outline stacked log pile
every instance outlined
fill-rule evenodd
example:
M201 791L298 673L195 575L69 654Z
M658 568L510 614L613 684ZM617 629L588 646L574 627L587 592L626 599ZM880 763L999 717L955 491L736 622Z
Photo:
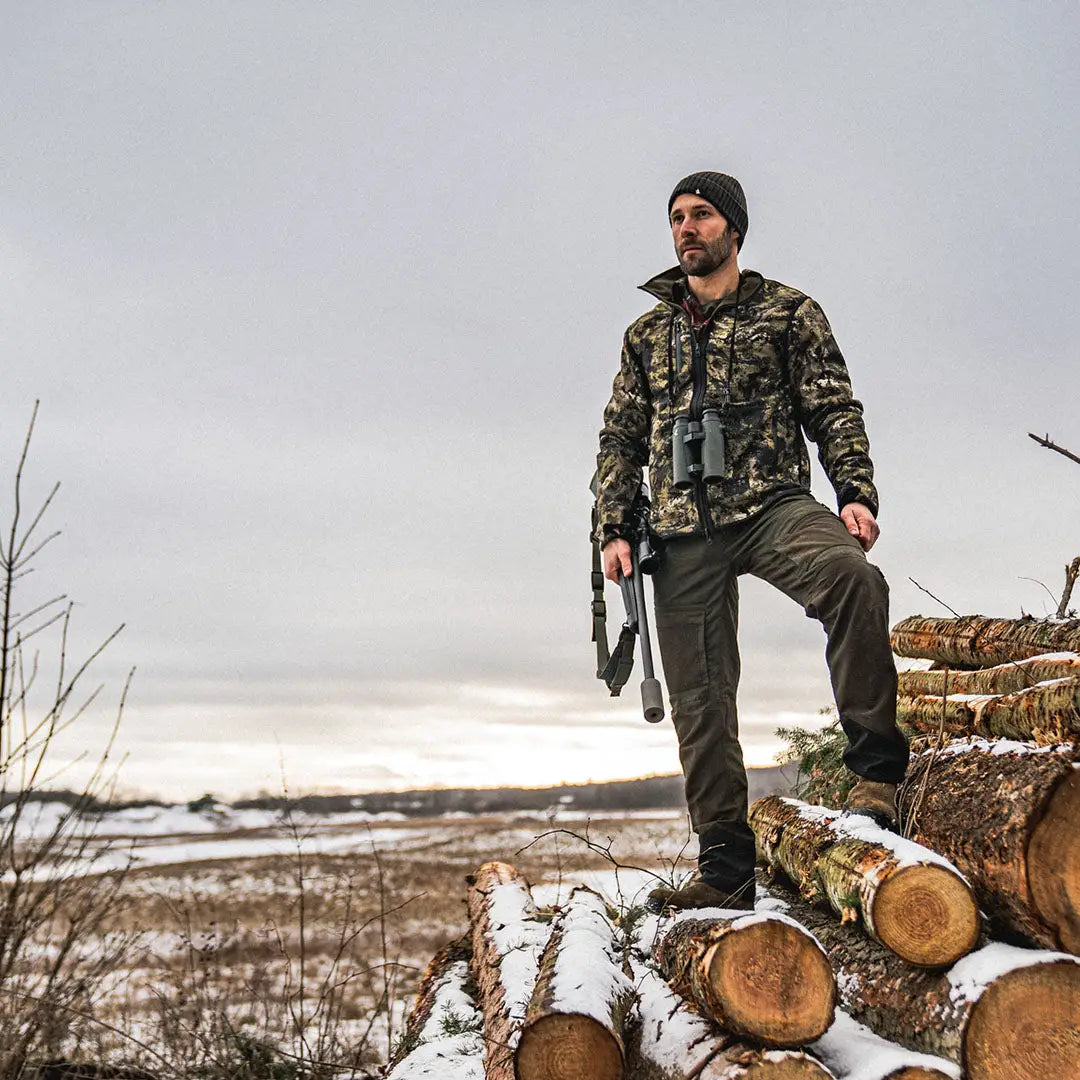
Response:
M910 775L899 796L907 835L946 857L967 877L994 934L1013 942L1080 954L1080 620L999 620L971 616L952 619L906 618L892 629L893 648L899 655L932 661L935 669L900 673L897 717L917 732Z
M917 731L933 735L979 735L989 738L1012 738L1049 746L1065 742L1080 743L1080 621L999 620L976 616L948 619L929 619L917 616L900 621L892 630L892 646L898 656L933 661L936 670L901 672L898 691L898 719Z
M842 1004L852 1017L885 1038L961 1065L964 1077L1063 1080L1080 1075L1080 959L1064 953L1024 949L993 941L945 971L915 968L849 924L841 924L831 914L800 899L795 892L775 883L771 888L792 916L814 933L823 944L838 975Z
M974 615L948 619L912 616L893 626L891 636L893 651L901 657L922 658L952 666L983 668L1053 653L1080 652L1080 620L1038 620L1032 617L1010 620Z
M527 882L511 865L495 862L480 867L468 880L469 935L438 953L424 976L403 1044L388 1073L389 1080L417 1080L437 1075L470 1080L815 1080L836 1078L804 1045L824 1036L835 1018L836 977L821 946L801 925L780 913L711 911L661 922L654 916L624 930L599 895L581 886L554 912L537 911ZM449 1008L468 1020L466 1036L460 1020L446 1023ZM464 986L472 991L468 1005L460 1004Z
M1038 946L1080 953L1080 778L1074 746L1051 748L1022 743L966 738L922 751L914 757L909 781L900 791L900 807L912 839L944 855L966 876L994 934Z
M754 913L711 910L664 917L620 915L589 889L577 889L560 909L538 912L526 881L506 863L485 864L469 880L470 934L437 956L425 976L401 1051L387 1076L395 1080L440 1076L452 1080L882 1080L1075 1080L1080 1077L1080 622L907 619L894 629L894 650L934 662L935 670L902 673L898 701L899 717L916 730L911 771L899 797L904 839L862 817L770 795L751 808L765 895Z

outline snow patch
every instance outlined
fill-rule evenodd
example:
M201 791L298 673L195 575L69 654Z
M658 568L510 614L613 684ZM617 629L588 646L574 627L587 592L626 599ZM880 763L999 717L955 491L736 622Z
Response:
M828 827L841 837L854 839L886 848L893 853L899 867L927 864L934 864L944 867L963 880L963 876L954 865L938 853L879 826L870 817L849 811L840 811L822 806L806 804L792 798L783 798L783 802L796 808L805 820Z
M515 1030L510 1040L515 1047L520 1037L520 1025L524 1020L538 975L540 958L551 932L551 926L537 921L535 905L523 880L515 880L492 887L487 899L491 939L500 957L500 977L505 996L504 1005Z
M551 987L553 1011L589 1016L609 1028L612 1023L612 1004L619 998L633 992L633 986L615 958L614 933L602 899L590 890L576 890L561 917L562 938L553 973Z
M953 755L970 752L981 752L997 756L1012 754L1017 756L1061 752L1068 749L1068 745L1052 746L1038 746L1033 743L1006 739L989 740L979 737L970 737L950 742L935 752L940 755ZM926 750L919 757L923 757L936 751Z
M977 708L984 703L1003 697L1018 698L1030 696L1041 690L1063 684L1075 682L1075 676L1063 676L1038 682L1029 687L1003 693L951 693L947 694L947 700L970 704ZM921 696L940 700L941 694L930 694Z
M782 922L792 927L806 936L816 945L823 955L827 955L826 951L813 933L805 926L794 918L776 909L756 910L749 913L742 910L715 908L699 908L677 912L671 920L671 926L690 920L707 920L720 918L731 921L732 930L742 929L756 924L768 922Z
M449 966L435 992L431 1012L419 1035L419 1045L389 1075L388 1080L484 1080L482 1018L475 1004L462 989L469 975L468 964L464 961L457 961ZM468 1026L471 1030L460 1032L461 1026ZM456 1030L457 1034L446 1033Z
M835 975L838 994L843 1001L853 1001L861 991L862 981L861 976L843 971L835 971Z
M944 1059L910 1050L885 1040L838 1009L833 1025L821 1038L810 1045L810 1049L827 1066L845 1080L883 1080L903 1067L935 1069L956 1080L962 1076L959 1066Z
M955 1003L975 1001L991 983L1014 970L1038 964L1053 963L1064 961L1080 964L1080 958L1069 954L1047 950L1032 950L997 942L992 942L982 948L971 953L956 963L946 974L950 987L950 998Z
M638 995L638 1009L642 1027L641 1054L671 1075L684 1075L712 1053L715 1036L708 1023L687 1007L683 999L676 995L656 971L639 958L631 958L631 971Z

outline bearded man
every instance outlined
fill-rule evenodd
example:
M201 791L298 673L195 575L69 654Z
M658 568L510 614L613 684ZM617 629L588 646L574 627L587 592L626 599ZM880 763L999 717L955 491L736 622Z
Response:
M740 672L737 636L739 575L749 573L776 586L822 623L827 636L826 656L840 721L848 740L844 761L857 778L847 806L895 828L895 794L908 762L908 744L896 725L896 672L888 637L888 590L883 576L864 556L878 538L878 501L861 403L854 398L846 366L821 307L804 293L737 265L749 223L745 197L739 181L720 172L699 172L678 182L668 201L669 224L679 264L641 286L658 301L625 332L620 367L605 413L598 458L597 534L608 579L630 574L630 510L646 466L649 471L654 531L663 555L654 579L656 622L692 824L699 841L698 875L683 888L654 890L649 906L753 908L755 843L747 821L747 781L738 734L736 695ZM836 495L838 514L817 502L810 493L810 469L805 437L813 442ZM707 426L713 452L722 438L722 466L704 445Z

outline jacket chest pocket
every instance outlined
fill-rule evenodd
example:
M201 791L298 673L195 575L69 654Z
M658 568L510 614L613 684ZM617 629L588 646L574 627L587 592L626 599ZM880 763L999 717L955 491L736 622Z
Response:
M768 448L771 441L768 430L768 412L765 401L730 401L721 411L722 422L725 438L726 462L726 475L716 483L723 495L737 495L747 490L751 474L755 469L755 465L762 454L768 455Z

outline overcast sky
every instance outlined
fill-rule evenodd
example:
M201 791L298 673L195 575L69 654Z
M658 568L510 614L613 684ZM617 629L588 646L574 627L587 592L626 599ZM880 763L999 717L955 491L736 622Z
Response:
M1080 19L1075 3L789 4L107 2L3 3L0 30L0 473L4 521L9 521L14 463L35 398L42 404L24 488L31 503L62 482L49 522L63 533L42 555L24 599L64 590L76 600L73 652L127 623L96 668L103 704L72 730L63 751L96 753L128 666L138 667L120 736L123 790L183 796L297 790L600 779L678 768L670 722L653 729L640 718L636 680L616 702L594 678L589 626L588 481L624 326L652 303L635 286L674 262L664 216L669 190L686 172L716 168L740 177L751 221L741 263L812 294L826 309L866 410L882 503L876 559L892 585L893 616L947 613L908 580L912 577L959 611L1004 615L1052 611L1067 560L1080 553L1080 467L1026 438L1042 431L1080 453L1078 114ZM821 630L786 599L751 581L743 585L743 730L749 760L768 762L777 722L814 715L829 699Z

